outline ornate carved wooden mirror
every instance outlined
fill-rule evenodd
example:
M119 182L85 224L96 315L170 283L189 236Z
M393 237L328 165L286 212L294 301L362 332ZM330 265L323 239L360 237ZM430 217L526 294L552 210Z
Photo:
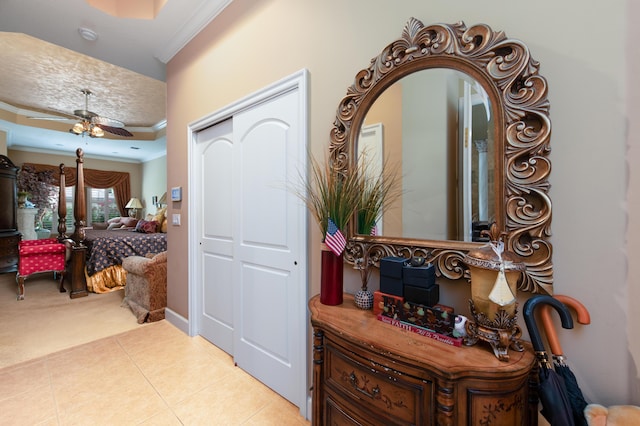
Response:
M527 268L519 284L521 291L552 293L552 248L550 243L551 201L548 194L550 124L546 80L538 74L539 63L532 59L526 45L482 24L467 28L464 23L425 25L413 17L406 25L400 38L385 47L369 66L356 74L355 81L339 104L330 142L330 160L333 167L346 175L354 170L359 150L366 145L378 150L380 158L397 165L402 184L402 203L387 210L379 222L381 231L375 236L354 233L357 226L351 226L346 259L352 262L366 253L376 266L384 256L422 256L435 265L438 276L450 279L470 278L462 260L466 252L483 244L478 238L478 230L493 221L502 233L506 248L521 257Z

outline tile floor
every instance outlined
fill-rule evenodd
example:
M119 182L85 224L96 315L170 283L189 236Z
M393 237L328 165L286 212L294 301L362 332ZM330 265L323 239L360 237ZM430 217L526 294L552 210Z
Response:
M134 330L52 354L30 361L0 369L0 425L224 425L309 425L296 407L234 365L231 357L200 337L191 338L166 321L160 321Z

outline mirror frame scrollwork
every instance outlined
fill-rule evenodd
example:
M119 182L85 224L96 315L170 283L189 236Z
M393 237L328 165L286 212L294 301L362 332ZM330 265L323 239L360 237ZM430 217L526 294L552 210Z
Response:
M463 23L426 25L412 17L405 26L401 38L386 46L379 55L371 60L371 65L356 74L355 81L339 104L330 137L330 163L334 169L346 175L355 169L357 137L367 111L383 91L404 76L423 69L448 68L464 72L477 80L485 89L491 101L496 145L495 222L503 237L506 249L518 255L527 266L517 287L520 291L553 293L552 247L550 242L551 204L548 179L551 169L549 157L551 129L547 82L539 73L539 63L531 58L529 50L525 44L481 23L468 28ZM357 235L351 225L345 258L349 263L366 255L374 265L379 266L379 260L386 256L422 256L435 265L437 275L449 279L470 279L470 274L462 260L468 251L481 247L481 243Z

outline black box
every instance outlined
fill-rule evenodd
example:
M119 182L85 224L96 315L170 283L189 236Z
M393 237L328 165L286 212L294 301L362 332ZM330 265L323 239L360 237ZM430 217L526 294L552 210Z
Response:
M398 279L402 279L403 267L406 260L408 260L403 257L385 257L380 260L380 275Z
M401 278L394 278L384 275L380 275L380 292L396 296L403 297L403 283Z
M439 302L439 285L435 284L429 288L425 288L416 286L409 285L405 283L403 287L403 291L404 297L406 301L415 303L431 307Z
M435 267L431 264L418 267L406 265L404 265L402 275L404 284L426 288L429 288L435 285Z

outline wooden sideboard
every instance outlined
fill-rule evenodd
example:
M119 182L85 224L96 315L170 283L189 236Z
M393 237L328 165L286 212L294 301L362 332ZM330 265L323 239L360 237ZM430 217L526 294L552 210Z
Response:
M15 272L18 270L18 245L22 237L17 226L17 175L19 168L15 166L9 158L0 154L0 198L2 201L0 204L0 273Z
M499 361L494 355L490 345L482 342L470 347L455 347L378 321L372 312L358 309L354 304L353 296L345 294L343 305L329 306L321 304L318 296L311 299L309 305L313 330L313 399L312 420L314 425L519 425L537 425L536 359L531 344L524 342L525 352L509 351L509 362Z

